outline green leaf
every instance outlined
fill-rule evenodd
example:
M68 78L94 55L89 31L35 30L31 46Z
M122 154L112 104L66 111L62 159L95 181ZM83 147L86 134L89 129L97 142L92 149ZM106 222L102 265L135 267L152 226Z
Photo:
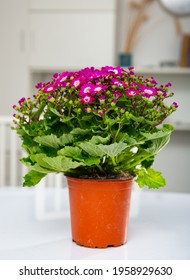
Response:
M88 129L74 128L70 133L73 135L83 135L90 134L88 133L92 130Z
M27 173L24 177L23 187L27 186L28 187L34 186L40 182L42 178L43 178L47 175L44 173L42 173L32 170L31 171Z
M144 119L144 117L137 117L132 114L131 113L131 117L130 118L136 122L138 123L139 121L139 123L143 121Z
M129 146L125 143L121 142L118 143L114 143L109 145L105 145L99 144L98 146L104 154L105 156L105 154L111 157L113 157L117 156L124 150Z
M94 157L88 157L90 158L86 158L81 161L87 166L98 165L99 165L100 161L100 158Z
M31 167L32 163L31 159L29 158L31 157L26 157L28 158L21 158L19 161L23 164L28 167Z
M152 141L152 145L148 148L146 150L147 152L152 154L155 155L162 149L167 145L170 140L170 135L171 134L167 135L164 137L152 140L151 143Z
M110 139L110 135L106 136L108 137L94 136L89 140L90 143L95 144L104 144L108 143Z
M56 171L59 172L65 172L71 169L74 169L80 166L82 166L86 165L81 162L72 161L72 159L62 156L57 156L57 157L50 158L52 157L47 157L43 158L43 160L51 169Z
M37 164L35 164L30 167L32 171L33 170L36 171L40 173L42 173L47 174L55 171L48 169L47 169L40 166L36 163Z
M64 116L60 114L55 108L49 107L49 110L57 116L59 117L63 117Z
M142 135L148 140L152 140L168 136L169 135L171 135L172 130L173 132L173 127L171 126L164 126L163 129L157 132L153 133L145 133L141 132L141 136Z
M93 157L103 157L104 153L98 146L99 145L94 144L90 142L82 142L84 143L80 143L79 146L81 148L88 154Z
M82 153L82 150L78 147L67 146L65 147L58 152L58 155L71 157L72 158L80 158Z
M164 187L166 184L165 180L161 173L161 172L156 171L150 168L146 169L142 168L144 169L136 169L136 173L138 174L136 181L141 189L142 187L147 186L149 187L147 188L152 188L157 189L161 187Z
M57 149L59 148L59 140L57 136L52 134L51 135L39 136L35 137L34 140L36 142L44 146L45 146Z
M58 143L59 143L60 146L65 146L65 145L73 143L74 137L73 139L73 135L69 134L63 134L59 139Z

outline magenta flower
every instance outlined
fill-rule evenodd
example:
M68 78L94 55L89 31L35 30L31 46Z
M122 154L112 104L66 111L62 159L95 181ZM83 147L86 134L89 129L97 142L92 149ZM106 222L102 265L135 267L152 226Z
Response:
M88 95L84 96L80 98L81 103L86 104L92 104L95 99L92 97Z
M91 108L87 107L89 108L84 108L84 110L86 113L90 113L91 112Z
M127 85L123 82L118 80L119 79L114 78L110 81L116 86L120 86L124 87Z
M146 86L141 86L140 89L142 93L142 96L149 98L149 97L157 95L157 90L154 88Z
M89 94L93 92L94 90L94 85L90 83L83 85L80 90L80 96L86 96L86 94Z
M171 87L172 86L171 82L170 82L166 84L165 87Z
M102 90L106 88L104 87L100 84L100 85L93 86L95 87L93 89L94 93L98 93L102 91L104 91Z
M35 87L40 90L45 86L45 84L41 82L39 83L35 86Z
M52 84L48 85L43 89L44 94L45 93L50 93L54 92L57 88L57 85L50 85Z
M134 66L129 66L131 67L128 67L129 72L130 71L134 71L135 70Z
M48 101L53 102L54 102L55 98L54 97L50 95L49 97L48 95Z
M13 105L12 108L15 109L18 107L15 105Z
M113 96L117 99L121 97L123 95L119 92L113 92Z
M57 81L56 79L56 84L59 85L66 81L67 80L69 76L69 72L64 72L59 76L58 77Z
M21 107L22 105L26 100L26 98L22 97L24 98L21 98L18 102Z
M83 81L82 77L77 77L73 79L72 79L70 83L70 86L73 87L78 88L82 85Z
M131 89L125 91L126 95L129 97L131 97L139 95L139 92L138 91L131 88Z
M177 103L175 102L174 103L173 101L172 106L176 109L179 107Z
M60 74L57 72L53 75L54 80L55 79L57 79L58 78Z

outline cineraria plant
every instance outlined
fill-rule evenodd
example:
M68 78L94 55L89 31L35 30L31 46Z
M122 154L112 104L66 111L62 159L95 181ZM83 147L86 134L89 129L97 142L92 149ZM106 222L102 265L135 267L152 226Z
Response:
M55 73L50 82L37 84L37 93L31 98L23 98L18 101L18 105L12 107L17 111L14 115L14 128L21 138L23 148L27 153L27 157L20 160L31 169L25 176L23 186L34 186L50 172L61 172L67 176L79 178L108 179L124 179L134 177L140 187L158 188L165 185L165 180L160 172L153 170L151 167L158 152L168 143L173 127L167 124L163 124L166 118L174 112L178 106L174 101L169 107L163 102L174 94L169 91L171 84L158 86L153 76L147 79L134 73L134 66L125 70L120 67L107 66L97 70L93 67L74 72Z

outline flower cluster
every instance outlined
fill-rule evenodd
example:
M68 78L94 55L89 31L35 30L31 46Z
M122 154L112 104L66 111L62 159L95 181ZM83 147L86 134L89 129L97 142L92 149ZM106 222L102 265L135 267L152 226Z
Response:
M85 68L75 72L54 73L51 81L44 83L40 82L36 85L37 91L33 98L21 98L13 108L17 111L14 115L14 128L23 140L23 146L29 155L28 159L24 160L34 172L45 174L49 172L60 172L79 177L79 173L89 177L114 176L124 173L128 173L134 176L140 173L138 166L142 167L141 171L150 167L157 152L167 142L172 130L171 126L164 125L160 128L165 119L177 109L178 105L175 101L169 106L165 105L165 100L174 95L170 91L171 83L159 86L153 77L147 78L135 74L133 66L126 70L120 67L105 66L100 69L90 68ZM37 158L36 154L46 155L47 158L52 157L57 160L71 160L69 169L62 168L58 169L43 163ZM163 143L153 152L154 139L162 139ZM153 150L147 150L150 145Z

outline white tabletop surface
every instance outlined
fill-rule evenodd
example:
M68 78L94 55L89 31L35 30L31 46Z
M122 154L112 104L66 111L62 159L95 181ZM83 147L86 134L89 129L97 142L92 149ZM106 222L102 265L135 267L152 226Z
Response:
M166 193L158 191L132 191L132 197L128 238L128 242L124 245L116 248L98 249L92 249L79 246L72 242L71 238L70 221L69 215L61 219L38 221L35 216L35 188L31 189L21 188L15 191L0 190L0 260L49 260L47 259L55 260L112 260L116 259L121 260L127 259L132 260L181 260L190 259L190 194L170 193ZM63 190L63 195L67 198L67 190Z

